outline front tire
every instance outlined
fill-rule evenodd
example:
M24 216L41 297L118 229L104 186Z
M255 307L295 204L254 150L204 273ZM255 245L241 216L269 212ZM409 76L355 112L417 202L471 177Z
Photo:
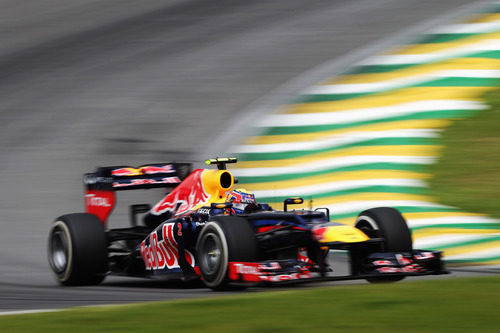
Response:
M371 238L384 238L383 248L382 250L386 252L408 252L412 250L412 243L411 232L404 218L398 210L388 207L380 207L366 210L360 213L356 221L355 226L366 234Z
M355 226L366 234L371 238L383 238L384 241L381 249L375 249L387 252L412 252L412 243L411 232L404 218L398 210L388 207L380 207L366 210L360 213L356 221ZM388 282L395 282L404 279L404 276L383 276L379 277L366 279L373 283Z
M49 264L59 283L69 286L82 285L94 285L98 284L104 280L107 270L107 241L103 224L95 215L86 213L76 213L62 216L56 219L51 228L49 233L48 244L48 256Z
M244 262L255 261L257 254L257 247L254 232L248 221L243 218L234 216L219 216L213 221L208 222L201 231L196 246L196 253L197 261L204 284L208 287L215 290L224 290L229 287L228 268L228 263L234 261L239 261Z

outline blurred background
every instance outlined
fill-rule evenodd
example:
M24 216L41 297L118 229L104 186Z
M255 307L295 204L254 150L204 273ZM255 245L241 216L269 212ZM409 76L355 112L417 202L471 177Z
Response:
M3 291L4 309L60 306L61 299L66 298L57 287L50 274L45 253L46 238L51 221L61 214L83 210L82 174L100 165L139 165L150 162L173 161L201 161L241 141L248 126L310 85L346 70L348 66L435 25L484 2L465 0L334 0L267 0L263 1L219 0L144 0L139 2L124 0L48 0L28 1L0 0L0 265L0 287ZM97 302L102 291L91 289L78 290L72 296L77 304ZM117 210L111 226L120 225L126 217L126 212ZM142 192L145 201L154 200L153 195ZM102 302L113 301L114 294L105 296ZM130 199L124 193L123 203ZM45 302L34 302L43 297Z

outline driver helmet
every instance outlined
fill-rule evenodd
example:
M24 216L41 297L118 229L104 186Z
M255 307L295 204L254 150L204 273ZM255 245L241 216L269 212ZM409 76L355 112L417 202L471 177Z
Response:
M251 192L244 189L235 189L230 192L227 196L226 201L228 203L232 203L232 207L233 213L238 214L242 214L245 212L245 208L250 205L256 206L256 202L255 195Z

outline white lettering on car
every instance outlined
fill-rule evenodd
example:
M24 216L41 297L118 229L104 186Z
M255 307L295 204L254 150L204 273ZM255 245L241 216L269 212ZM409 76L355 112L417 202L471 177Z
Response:
M161 230L162 238L160 241L156 230L149 235L149 243L148 245L144 239L141 244L140 252L145 264L147 270L155 270L167 268L170 269L179 268L177 241L176 241L173 233L174 223L163 223ZM188 264L194 267L195 260L193 255L187 250L185 250L185 257Z

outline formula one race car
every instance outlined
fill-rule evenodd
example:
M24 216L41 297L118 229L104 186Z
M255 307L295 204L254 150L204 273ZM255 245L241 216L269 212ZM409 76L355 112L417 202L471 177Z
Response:
M102 167L84 176L86 212L64 215L56 219L51 228L48 243L48 254L50 266L59 282L65 285L85 285L98 284L109 274L142 277L160 276L169 279L195 280L200 278L206 286L216 290L226 289L235 285L245 286L261 283L275 283L346 279L366 279L371 282L398 281L410 275L446 274L440 252L413 249L410 230L401 214L396 209L385 207L367 209L359 215L353 227L329 221L330 213L327 208L312 210L288 210L289 206L303 203L302 198L287 198L283 210L274 210L264 203L249 205L244 211L237 214L232 202L226 200L226 195L234 187L235 179L225 164L237 162L235 158L219 158L206 161L219 169L197 169L191 172L191 165L186 163L149 164L138 168L126 167ZM131 226L126 228L106 229L108 218L115 205L115 191L158 188L169 189L168 194L152 208L146 204L130 205ZM327 259L330 249L345 250L350 256L350 274L345 276L333 276Z

